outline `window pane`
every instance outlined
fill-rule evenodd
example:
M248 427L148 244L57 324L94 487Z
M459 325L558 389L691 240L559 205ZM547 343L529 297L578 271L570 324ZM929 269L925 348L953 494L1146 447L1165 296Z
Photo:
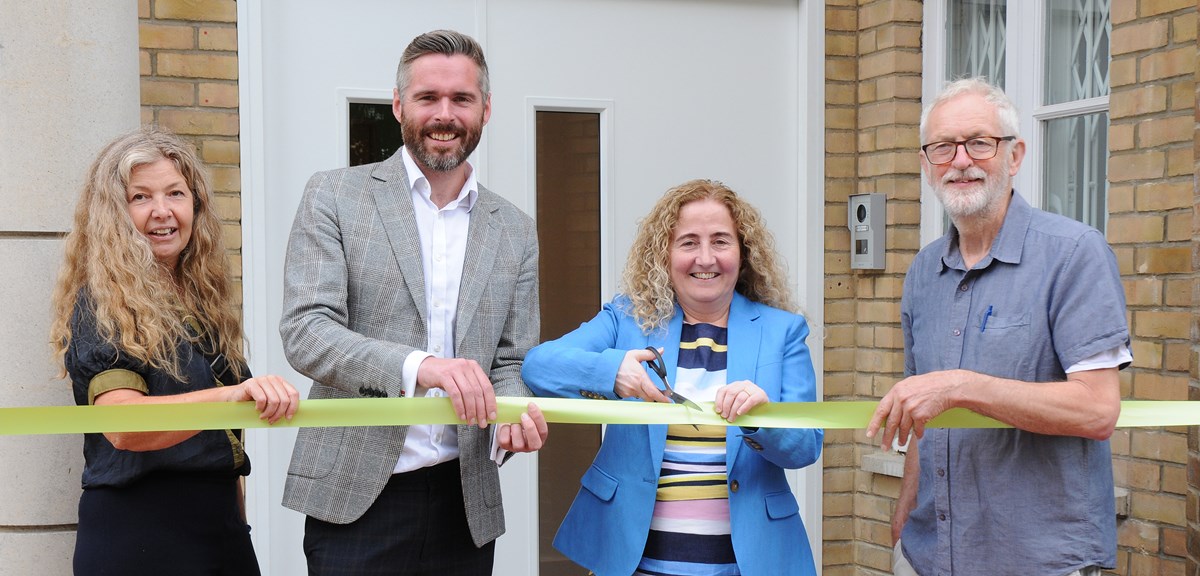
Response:
M401 127L393 114L391 104L375 103L362 103L350 102L349 107L349 167L386 160L402 146Z
M1045 87L1044 104L1053 104L1108 95L1110 21L1109 14L1110 0L1049 0L1046 5L1046 18L1047 26L1044 53Z
M1005 0L950 0L947 24L947 79L982 76L1001 88L1005 85L1006 14L1007 4Z
M1106 178L1108 113L1099 113L1046 121L1044 178L1045 210L1073 218L1104 231L1107 212L1107 182Z

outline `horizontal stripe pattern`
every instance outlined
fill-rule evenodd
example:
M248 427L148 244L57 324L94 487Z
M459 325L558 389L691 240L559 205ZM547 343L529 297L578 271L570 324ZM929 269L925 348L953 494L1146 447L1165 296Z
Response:
M636 573L648 576L731 576L739 574L731 539L726 464L726 427L706 425L695 428L689 425L669 425L653 514L644 554ZM726 329L704 324L684 324L674 387L686 396L704 401L713 401L717 389L726 384Z

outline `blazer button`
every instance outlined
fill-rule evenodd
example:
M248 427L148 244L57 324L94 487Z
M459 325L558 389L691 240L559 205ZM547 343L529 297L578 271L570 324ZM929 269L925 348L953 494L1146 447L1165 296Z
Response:
M730 491L736 493L739 489L739 484L737 480L734 480L730 482Z

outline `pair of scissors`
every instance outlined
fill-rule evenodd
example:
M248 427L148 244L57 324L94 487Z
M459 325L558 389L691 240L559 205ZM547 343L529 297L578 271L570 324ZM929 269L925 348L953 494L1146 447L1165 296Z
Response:
M701 412L703 411L698 404L675 391L671 387L668 382L666 364L657 348L649 345L646 349L654 353L655 359L645 361L649 366L659 377L662 381L664 385L666 395L678 404L682 404L691 409Z

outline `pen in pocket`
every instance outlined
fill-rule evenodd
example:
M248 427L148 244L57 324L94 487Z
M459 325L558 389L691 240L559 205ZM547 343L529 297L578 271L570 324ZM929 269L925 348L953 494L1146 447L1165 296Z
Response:
M993 306L989 305L984 315L981 325L980 332L982 333L986 328L987 322L993 311Z

